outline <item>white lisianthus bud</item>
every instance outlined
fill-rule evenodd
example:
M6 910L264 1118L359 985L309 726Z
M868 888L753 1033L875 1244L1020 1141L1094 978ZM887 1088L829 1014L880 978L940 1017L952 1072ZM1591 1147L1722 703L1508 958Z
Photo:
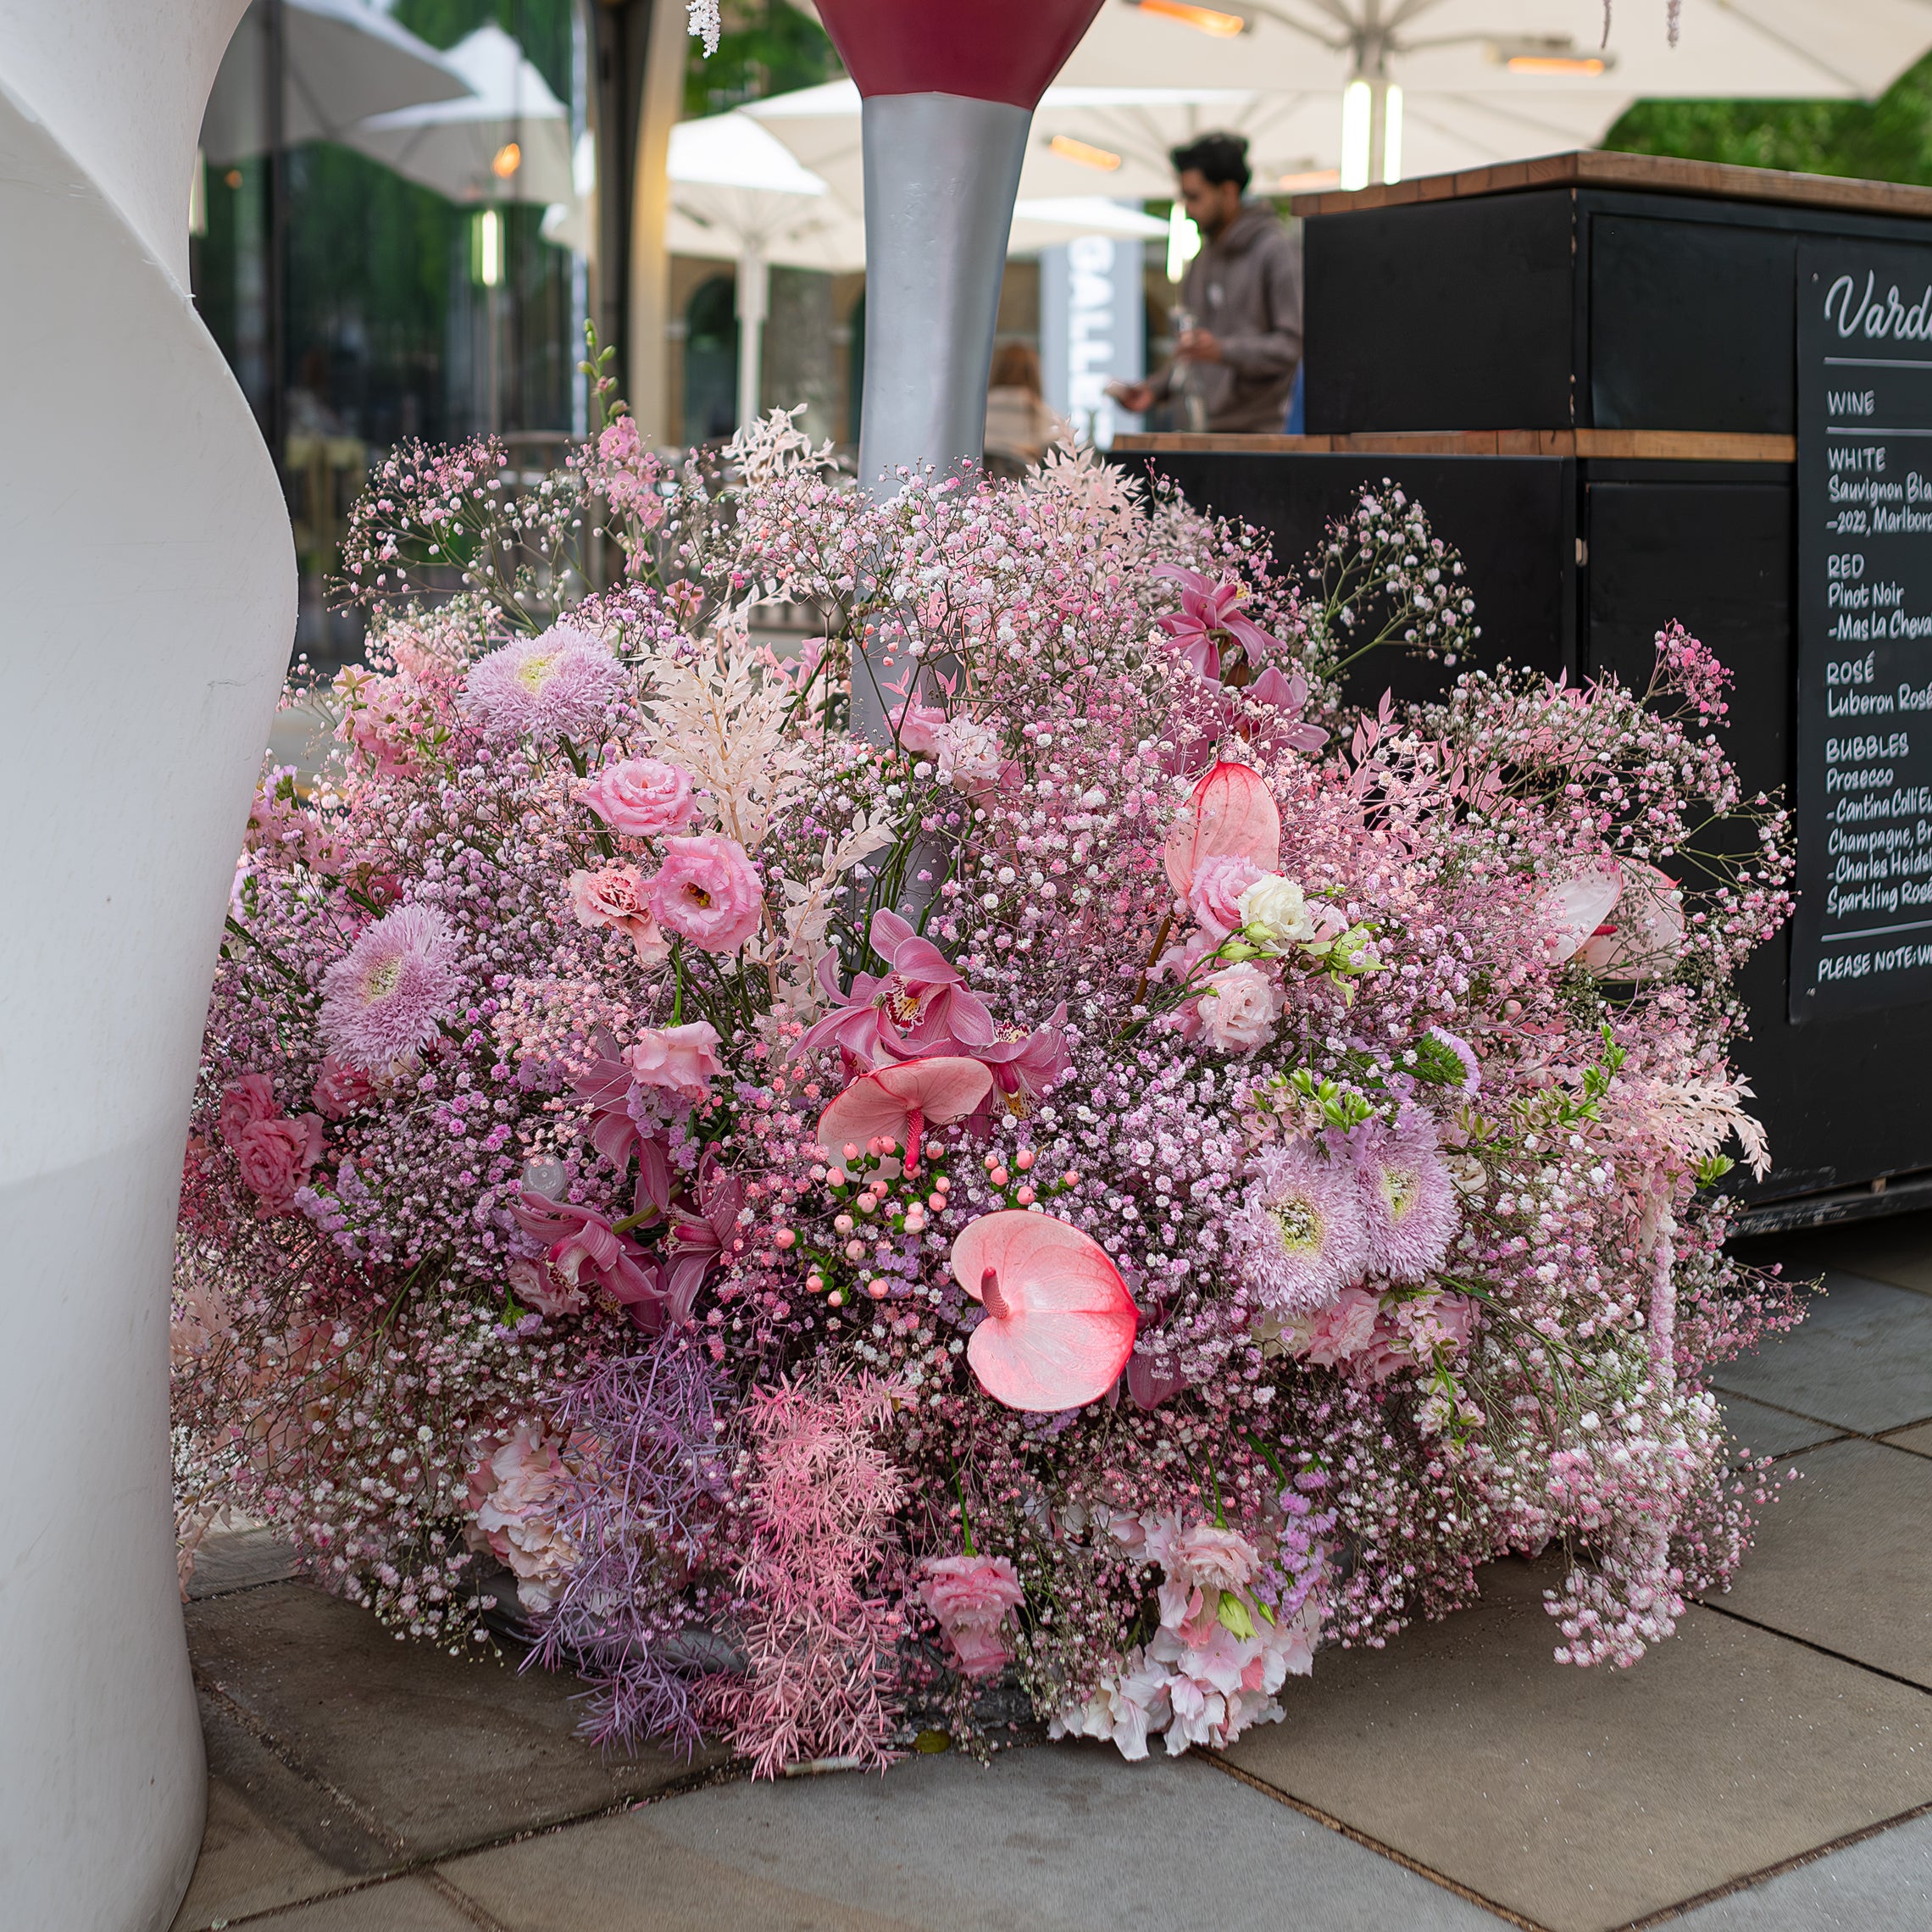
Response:
M1243 890L1237 902L1244 933L1254 944L1277 949L1316 938L1318 928L1307 908L1302 887L1295 880L1269 873Z

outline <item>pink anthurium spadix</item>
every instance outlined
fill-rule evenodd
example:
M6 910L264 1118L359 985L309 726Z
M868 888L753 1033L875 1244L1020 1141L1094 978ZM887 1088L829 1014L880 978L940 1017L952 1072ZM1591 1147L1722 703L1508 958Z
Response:
M963 1230L952 1248L951 1268L961 1287L987 1310L968 1343L968 1361L985 1391L997 1402L1024 1411L1057 1412L1094 1402L1113 1388L1133 1351L1139 1313L1119 1274L1099 1244L1070 1225L1041 1213L1007 1210L985 1215Z
M1279 809L1263 778L1251 767L1224 760L1216 763L1196 785L1191 797L1169 832L1163 851L1167 874L1176 892L1185 895L1201 863L1210 858L1231 855L1248 858L1265 873L1279 870L1281 830Z
M817 1131L819 1144L835 1157L848 1142L863 1146L874 1137L884 1136L902 1145L908 1170L916 1167L925 1129L966 1118L986 1098L994 1081L987 1068L976 1059L945 1056L890 1065L854 1080L822 1113Z

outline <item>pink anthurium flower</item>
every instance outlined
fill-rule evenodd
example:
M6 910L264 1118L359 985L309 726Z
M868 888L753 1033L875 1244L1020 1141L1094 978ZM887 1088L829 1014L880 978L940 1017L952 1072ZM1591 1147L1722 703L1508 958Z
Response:
M1250 858L1263 873L1280 870L1281 823L1278 808L1263 778L1251 767L1224 760L1214 764L1196 786L1191 798L1169 832L1163 852L1168 875L1177 894L1186 895L1199 864L1212 857L1232 855Z
M1557 877L1544 892L1539 907L1551 954L1559 963L1574 957L1596 935L1617 905L1624 889L1623 874L1615 859L1606 854L1576 864Z
M819 1144L834 1155L848 1141L863 1145L875 1136L886 1136L903 1145L908 1171L917 1166L921 1140L927 1126L947 1124L967 1117L985 1100L993 1085L993 1075L976 1059L946 1056L889 1065L854 1081L823 1111L817 1130Z
M955 1241L950 1258L953 1274L967 1294L981 1302L988 1313L968 1341L967 1357L983 1388L997 1402L1024 1411L1057 1412L1094 1402L1113 1388L1133 1351L1139 1313L1119 1272L1098 1244L1076 1229L1043 1213L1008 1210L985 1215L969 1224Z
M1579 950L1579 961L1595 975L1618 980L1636 981L1667 974L1682 949L1685 930L1680 888L1666 874L1642 861L1626 859L1620 862L1623 891L1613 908Z

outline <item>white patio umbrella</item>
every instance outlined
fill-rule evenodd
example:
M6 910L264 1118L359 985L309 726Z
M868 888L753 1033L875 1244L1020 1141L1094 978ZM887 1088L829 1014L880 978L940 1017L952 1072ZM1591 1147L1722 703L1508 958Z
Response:
M342 140L405 176L460 203L568 203L575 194L569 114L509 34L491 23L469 34L443 57L470 90L464 97L402 108L364 119L345 132Z
M666 239L670 253L730 261L736 265L736 310L739 319L738 419L741 424L757 414L762 364L762 334L769 308L769 269L773 264L836 273L861 269L865 259L863 209L858 192L848 198L808 168L747 108L680 124L672 130L669 146L670 211ZM1021 255L1086 234L1158 239L1165 226L1137 211L1092 195L1020 200L1016 208L1008 249ZM575 229L567 213L546 217L544 233L561 242ZM852 125L857 137L857 94L853 90Z
M1219 0L1199 7L1180 0L1108 0L1059 76L1061 86L1120 86L1158 80L1171 87L1224 86L1326 99L1329 132L1313 110L1304 156L1366 181L1594 143L1632 97L1844 97L1875 95L1932 44L1932 7L1907 0L1683 0L1679 45L1669 46L1661 3L1618 6L1604 47L1602 0Z
M420 103L458 99L469 92L469 84L441 53L360 0L280 0L284 72L281 141L286 147L319 139L338 140L352 125L372 114ZM208 159L223 165L262 154L269 147L265 63L268 54L267 7L258 0L244 15L225 49L203 119L199 145Z

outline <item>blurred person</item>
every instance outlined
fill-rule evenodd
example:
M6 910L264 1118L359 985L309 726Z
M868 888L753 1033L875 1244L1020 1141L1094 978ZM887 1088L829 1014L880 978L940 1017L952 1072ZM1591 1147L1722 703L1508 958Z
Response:
M985 466L989 475L1017 477L1041 461L1047 447L1058 439L1071 436L1070 425L1044 402L1039 358L1031 346L1020 341L1008 341L997 350L991 367L985 432Z
M1244 137L1211 132L1172 151L1180 202L1202 237L1203 246L1186 269L1180 292L1181 330L1172 360L1144 382L1110 384L1108 394L1137 414L1177 396L1199 397L1208 430L1225 432L1280 431L1284 423L1302 357L1303 278L1301 242L1283 226L1269 203L1244 197L1252 176Z

